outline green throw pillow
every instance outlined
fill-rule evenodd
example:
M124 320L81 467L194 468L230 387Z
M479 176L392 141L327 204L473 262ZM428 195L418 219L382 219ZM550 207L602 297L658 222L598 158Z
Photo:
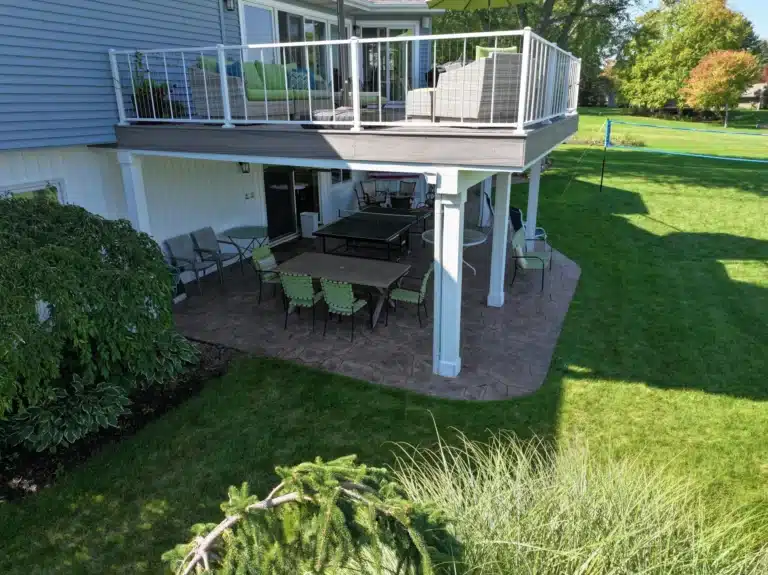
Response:
M254 66L266 86L267 90L286 90L286 85L285 76L293 70L297 68L297 64L293 63L285 64L285 70L282 64L264 64L259 61L255 61Z
M475 59L478 60L485 58L490 57L493 52L504 53L511 53L515 54L518 52L517 47L510 47L496 48L480 46L476 46L475 53Z
M264 83L259 71L255 65L250 65L249 66L247 62L244 67L244 71L246 84L247 89L262 90L264 89ZM254 64L258 64L256 61Z
M213 56L200 56L198 59L198 68L206 70L207 72L211 72L218 73L218 61L217 57Z

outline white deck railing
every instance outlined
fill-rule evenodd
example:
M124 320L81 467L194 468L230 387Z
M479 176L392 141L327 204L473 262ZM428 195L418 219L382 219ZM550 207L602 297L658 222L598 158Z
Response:
M110 50L109 55L121 124L150 122L220 124L226 127L242 124L280 123L329 125L358 130L362 127L410 124L470 127L513 127L518 131L575 112L578 100L580 60L527 29L518 31L361 39L273 44L223 45L195 48L132 50Z

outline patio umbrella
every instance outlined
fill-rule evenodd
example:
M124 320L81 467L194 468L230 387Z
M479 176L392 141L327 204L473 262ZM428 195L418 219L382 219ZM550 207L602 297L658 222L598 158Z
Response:
M506 8L521 4L534 3L532 0L429 0L427 3L430 9L438 9L464 11L471 11L485 9L489 10L495 8ZM490 12L489 16L488 27L490 32Z

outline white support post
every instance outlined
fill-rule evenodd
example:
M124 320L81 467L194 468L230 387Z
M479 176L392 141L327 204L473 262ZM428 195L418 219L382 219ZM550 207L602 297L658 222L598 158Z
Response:
M519 92L517 124L515 132L519 134L525 133L526 105L528 98L528 88L529 72L531 56L531 36L532 32L530 27L524 28L522 54L521 75Z
M317 171L318 191L320 218L323 225L327 225L337 219L337 213L335 209L332 188L332 175L330 171L321 171Z
M141 158L130 151L120 150L117 155L121 170L125 198L126 202L128 219L136 230L150 234L150 223L149 214L144 183Z
M512 178L510 173L499 173L496 177L496 192L495 197L492 242L491 267L487 305L491 307L502 307L504 303L505 292L504 288L505 282L509 219L508 215L510 199L510 191Z
M123 126L127 125L122 91L115 51L114 49L109 49L109 57L114 89L118 110L119 125Z
M352 92L353 122L352 131L361 131L360 86L359 53L358 55L359 45L359 40L356 36L352 36L349 43Z
M433 359L433 373L450 378L457 376L461 369L461 312L462 290L464 214L464 204L466 200L466 190L459 187L458 169L439 173L437 195L435 205L435 231L434 257L435 269Z
M225 45L219 44L217 48L219 75L224 118L223 128L230 128L234 127L232 122L231 109L229 95L228 76L227 71Z
M529 174L529 185L527 211L526 228L526 240L534 240L537 217L541 169L542 160L539 160L531 166Z

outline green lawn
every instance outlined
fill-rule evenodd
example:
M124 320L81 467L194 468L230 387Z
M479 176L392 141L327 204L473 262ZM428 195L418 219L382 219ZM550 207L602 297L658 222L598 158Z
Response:
M261 494L273 483L271 467L316 456L330 457L353 452L371 464L391 461L391 441L430 442L434 436L430 411L441 428L456 426L472 437L485 437L487 430L510 429L527 436L533 432L556 439L577 434L586 437L593 449L618 457L631 457L695 481L711 506L744 504L768 509L768 230L768 166L662 156L636 151L609 151L604 191L598 192L602 149L566 145L553 155L556 167L543 178L540 218L554 245L580 264L583 273L544 387L531 397L491 404L439 401L270 360L243 360L226 376L209 384L203 393L122 443L111 446L37 496L0 507L0 573L157 573L161 551L186 538L189 524L217 519L227 485L249 480ZM582 131L599 126L599 117L583 117ZM525 188L515 187L514 203L524 205Z

